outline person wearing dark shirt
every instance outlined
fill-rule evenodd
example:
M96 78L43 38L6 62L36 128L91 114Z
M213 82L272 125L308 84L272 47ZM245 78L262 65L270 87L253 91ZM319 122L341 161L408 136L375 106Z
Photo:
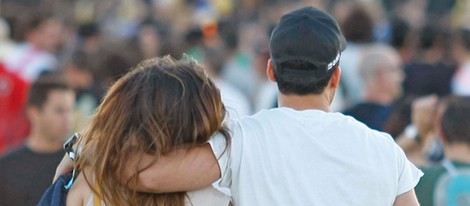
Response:
M368 102L364 102L358 104L351 108L350 108L342 113L352 116L359 121L364 123L370 128L382 131L383 130L383 126L387 121L391 111L391 105L385 105L376 103Z
M420 32L418 53L411 62L405 66L405 78L403 82L404 93L406 96L419 97L434 94L441 96L445 96L451 93L451 80L456 68L455 66L445 62L445 50L444 46L447 38L445 31L433 24L430 24L423 27Z
M53 76L47 76L40 79L33 83L29 93L26 112L31 125L31 131L24 145L12 151L7 152L4 156L0 157L0 199L0 205L29 206L36 205L39 201L43 193L50 184L55 172L56 165L58 165L64 154L62 150L62 145L71 127L72 116L75 100L75 95L72 89L59 79Z
M417 97L435 94L439 96L445 96L450 94L450 84L452 76L454 73L456 68L454 66L441 62L437 62L432 64L423 62L414 62L405 67L405 71L406 77L404 81L404 87L407 95Z
M382 131L385 123L390 115L391 109L391 104L401 95L401 82L403 78L403 74L400 67L400 58L397 52L392 48L385 45L378 44L368 47L360 59L359 66L360 73L364 80L364 94L363 101L344 111L343 112L344 114L349 115L373 129Z

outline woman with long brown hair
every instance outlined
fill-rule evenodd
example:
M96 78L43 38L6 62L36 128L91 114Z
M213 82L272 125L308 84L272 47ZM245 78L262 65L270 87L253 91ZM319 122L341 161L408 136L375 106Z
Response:
M69 191L67 197L67 205L156 205L160 206L207 205L229 205L229 197L212 188L208 188L195 192L181 192L158 194L142 193L129 189L129 185L137 182L138 174L143 171L156 161L164 157L166 153L175 149L185 147L192 147L206 143L212 135L218 132L226 136L228 131L222 126L225 114L225 109L221 101L219 91L205 73L202 67L193 60L184 58L178 61L167 55L166 57L147 60L141 63L120 79L111 87L87 128L77 142L80 152L75 169L81 171ZM130 170L133 174L127 175ZM152 161L147 161L150 156ZM131 176L130 180L125 178Z

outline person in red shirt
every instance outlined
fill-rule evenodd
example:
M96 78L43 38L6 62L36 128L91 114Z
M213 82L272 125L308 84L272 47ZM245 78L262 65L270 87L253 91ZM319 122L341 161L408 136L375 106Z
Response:
M4 153L8 149L16 147L24 141L29 132L29 124L24 111L24 107L26 102L29 85L27 82L15 74L7 70L5 65L0 62L0 115L0 139L0 154Z

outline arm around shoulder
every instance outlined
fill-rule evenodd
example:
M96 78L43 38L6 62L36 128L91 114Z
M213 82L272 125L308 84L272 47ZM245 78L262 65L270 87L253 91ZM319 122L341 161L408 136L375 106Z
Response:
M217 160L209 144L204 144L204 145L189 149L177 149L161 157L148 168L141 172L138 176L137 185L130 185L130 187L142 192L158 193L167 192L174 192L195 190L209 186L218 179L219 179L221 175ZM142 169L143 165L148 165L152 160L153 156L149 155L143 158L143 159L137 167ZM133 174L135 171L128 171L128 174ZM130 168L136 168L133 164Z

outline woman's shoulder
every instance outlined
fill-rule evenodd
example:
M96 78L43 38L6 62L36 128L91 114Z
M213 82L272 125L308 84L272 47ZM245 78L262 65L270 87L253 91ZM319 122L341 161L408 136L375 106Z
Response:
M86 206L91 196L92 197L93 196L93 192L88 183L87 183L87 178L88 180L88 181L92 181L93 177L90 172L90 171L86 169L81 172L80 172L69 191L67 195L67 205L74 206ZM86 180L85 178L85 174L86 176Z
M230 202L231 198L230 196L226 194L211 186L199 190L191 191L187 193L188 197L186 200L186 205L201 206L228 206Z

